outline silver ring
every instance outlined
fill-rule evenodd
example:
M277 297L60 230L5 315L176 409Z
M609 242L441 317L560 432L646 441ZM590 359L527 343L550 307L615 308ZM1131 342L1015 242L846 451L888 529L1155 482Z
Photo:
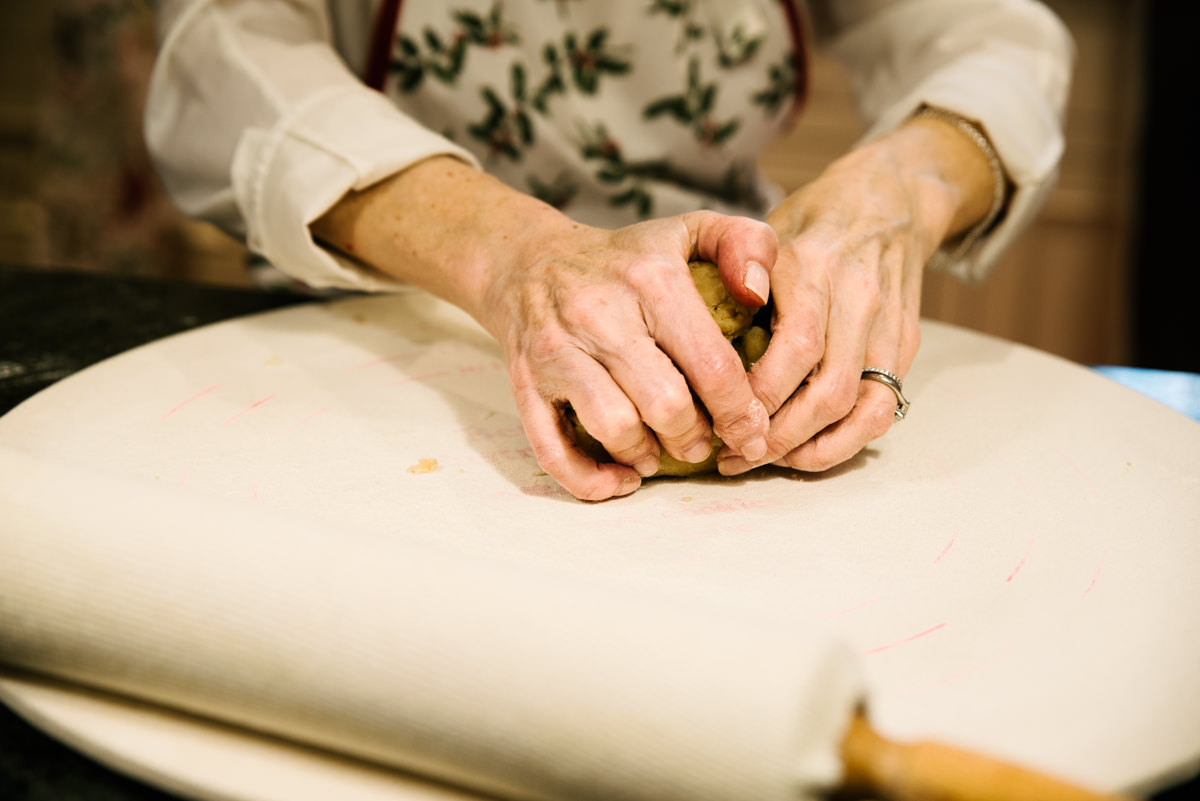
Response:
M865 380L873 380L888 386L893 392L896 398L897 404L894 414L897 421L904 419L910 407L910 403L903 394L903 387L900 378L894 373L886 369L874 367L863 367L861 378Z

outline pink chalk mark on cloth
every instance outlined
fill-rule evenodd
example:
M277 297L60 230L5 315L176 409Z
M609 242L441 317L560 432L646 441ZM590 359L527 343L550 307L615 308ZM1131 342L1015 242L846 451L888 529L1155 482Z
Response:
M1053 447L1052 451L1079 476L1088 490L1091 494L1096 494L1095 489L1086 473L1078 464L1065 453L1057 447Z
M1025 565L1031 552L1034 542L1035 541L1031 538L1028 542L1025 552L1022 556L1018 563L1006 579L1006 583L1011 583L1021 571Z
M1022 491L1027 491L1027 486L1022 476L1018 471L1011 460L1004 456L997 456L998 460L1004 464L1005 468L1014 481Z
M346 368L350 371L356 371L366 369L380 365L411 361L418 355L416 352L405 352L376 358L361 362Z
M839 618L871 607L881 602L886 597L881 595L856 604L852 606L846 607L816 618L819 622Z
M1094 588L1098 581L1106 563L1107 555L1107 548L1101 554L1100 562L1095 571L1090 582L1081 596L1081 600L1087 598Z
M220 425L226 427L235 421L251 411L275 399L277 395L271 394L252 403L248 406L231 416Z
M522 496L538 497L571 497L569 492L557 485L541 484L535 485L528 485L520 487L520 492Z
M938 555L933 561L935 565L942 560L948 553L954 545L958 538L960 533L960 527L955 527L949 541Z
M420 375L399 379L389 384L389 386L397 386L415 382L420 382L442 377L452 374L450 370L442 370Z
M944 622L930 628L897 641L868 649L862 652L863 657L890 650L910 643L925 637L945 627L947 624Z
M178 479L178 486L182 488L187 485L191 471L191 466L187 466L182 471Z
M326 407L322 407L312 412L294 424L293 423L292 429L306 424L330 410Z
M944 675L936 680L936 685L946 685L969 677L1006 659L1011 654L1011 649L1005 647L988 657L981 659L958 670Z
M946 465L938 457L934 456L933 458L935 463L945 478L956 492L961 490L957 481Z
M205 389L188 398L169 410L159 418L164 420L172 416L193 402L211 393L224 386L228 382L221 382Z

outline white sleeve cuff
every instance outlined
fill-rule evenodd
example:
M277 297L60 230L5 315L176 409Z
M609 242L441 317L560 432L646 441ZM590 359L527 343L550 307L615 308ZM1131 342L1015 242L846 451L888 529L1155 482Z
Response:
M875 4L870 14L851 4L837 4L829 46L851 73L859 105L870 126L865 142L894 129L925 105L936 106L978 124L1002 162L1013 187L1003 220L974 244L960 260L945 267L960 278L981 279L1011 241L1041 209L1052 190L1063 145L1061 119L1070 82L1073 42L1059 19L1042 4L1028 0L905 0Z
M948 271L962 279L977 280L985 276L1015 236L1027 226L1044 205L1053 188L1064 144L1057 113L1045 102L1043 94L1020 73L1014 73L1003 57L994 53L982 52L963 57L927 79L901 100L888 107L863 138L865 142L897 127L924 105L939 107L977 123L992 144L1013 184L1004 215L996 226L984 236L959 260L945 265Z
M358 85L340 84L312 94L279 121L273 129L248 128L239 139L232 166L232 181L237 203L247 225L247 245L287 274L313 287L382 291L399 289L403 283L318 246L307 226L327 211L348 191L363 189L419 161L437 155L451 155L478 167L471 154L402 114L382 94Z

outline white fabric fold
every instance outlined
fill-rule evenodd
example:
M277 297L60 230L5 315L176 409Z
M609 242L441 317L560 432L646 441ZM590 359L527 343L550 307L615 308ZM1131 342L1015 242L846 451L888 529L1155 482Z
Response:
M0 553L0 661L364 758L486 793L514 799L803 799L836 781L840 770L836 749L842 728L861 691L853 654L821 633L779 627L567 572L438 546L414 537L387 536L264 512L252 505L198 498L169 487L155 489L7 447L0 450L0 505L5 511Z
M853 462L820 478L767 468L747 478L649 482L631 496L603 505L575 502L539 469L515 411L500 348L463 311L416 292L305 305L207 327L136 349L64 380L0 418L0 663L223 720L506 798L808 798L837 777L836 744L849 709L865 696L873 725L892 739L938 739L1105 790L1148 787L1200 754L1200 678L1195 669L1200 605L1191 566L1200 561L1200 429L1192 421L1082 368L1020 346L925 321L922 354L905 381L914 412ZM203 774L127 749L121 762L151 781L203 782ZM342 794L278 796L225 782L195 797L225 801L319 801ZM93 728L93 753L112 754L119 746Z

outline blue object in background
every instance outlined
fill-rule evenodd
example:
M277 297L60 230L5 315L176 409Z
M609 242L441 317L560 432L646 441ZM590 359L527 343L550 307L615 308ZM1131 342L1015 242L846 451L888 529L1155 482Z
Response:
M1117 366L1094 366L1095 371L1115 381L1131 388L1180 412L1200 423L1200 374L1184 372Z

